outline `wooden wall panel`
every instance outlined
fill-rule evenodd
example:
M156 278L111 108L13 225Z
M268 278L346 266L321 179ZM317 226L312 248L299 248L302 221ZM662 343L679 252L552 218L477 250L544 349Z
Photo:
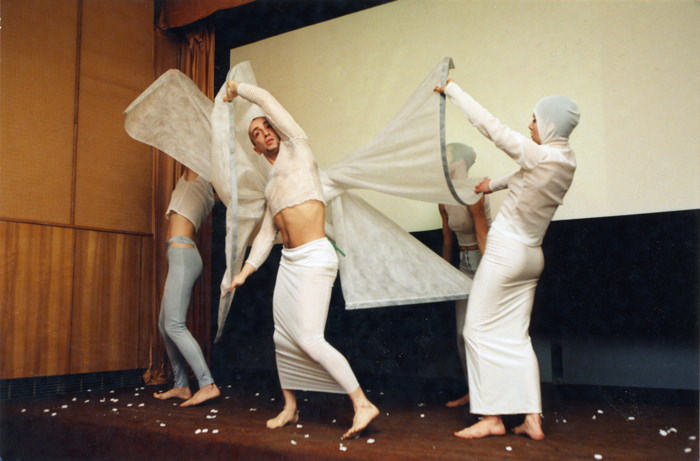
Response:
M149 233L151 229L150 217L152 178L152 158L148 147L129 138L125 132L123 111L153 80L153 0L84 0L81 55L79 124L77 150L76 208L75 219L76 225L107 229Z
M89 231L76 231L74 294L74 303L71 330L71 354L70 373L80 373L138 368L138 356L141 290L141 237L137 236Z
M65 374L68 369L70 349L70 327L72 296L74 229L4 222L0 221L0 379L7 379Z
M2 11L0 86L0 217L67 224L71 220L74 131L74 116L77 21L78 17L77 0L62 0L59 7L53 2L42 0L6 0L1 3Z
M139 338L138 361L138 368L147 368L149 364L150 340L157 327L157 318L154 314L154 303L157 298L159 306L160 298L154 291L154 283L155 279L154 270L154 241L152 237L141 237L141 292L139 318Z

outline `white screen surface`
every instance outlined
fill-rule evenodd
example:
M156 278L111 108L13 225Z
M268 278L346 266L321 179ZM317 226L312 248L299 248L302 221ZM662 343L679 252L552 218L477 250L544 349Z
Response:
M570 139L579 164L573 184L554 219L568 219L646 213L700 208L700 60L700 3L691 0L607 1L400 0L231 50L231 63L250 60L259 84L275 95L305 130L321 167L329 166L359 147L381 130L431 69L445 56L452 57L456 66L450 76L497 117L517 131L526 132L536 100L550 94L566 94L578 102L582 120ZM516 169L517 165L474 129L459 112L447 104L447 142L460 141L473 146L479 155L470 175L496 177ZM373 205L411 232L441 227L437 206L368 192L362 194ZM504 196L504 192L491 195L494 214Z

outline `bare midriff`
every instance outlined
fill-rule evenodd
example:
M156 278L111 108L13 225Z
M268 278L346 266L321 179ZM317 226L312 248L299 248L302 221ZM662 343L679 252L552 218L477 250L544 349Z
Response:
M325 205L321 202L317 200L310 200L291 207L283 208L274 218L275 225L279 230L285 248L294 248L315 240L320 239L325 237L324 223L325 215Z

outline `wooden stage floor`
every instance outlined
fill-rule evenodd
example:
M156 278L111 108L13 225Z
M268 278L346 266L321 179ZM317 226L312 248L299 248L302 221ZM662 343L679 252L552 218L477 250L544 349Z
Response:
M259 389L239 384L222 386L222 397L198 407L180 408L172 401L158 401L151 396L154 388L119 389L68 394L48 398L14 399L1 402L2 429L0 452L3 461L40 460L319 460L539 460L698 460L698 407L694 398L642 402L623 392L590 398L561 388L544 388L544 428L547 438L538 442L514 435L469 441L456 438L451 434L475 419L464 409L447 409L441 405L450 395L423 387L410 390L370 389L368 395L380 408L381 414L359 439L341 442L339 437L351 423L352 407L346 396L299 392L301 418L298 424L272 431L265 428L265 420L275 415L281 407L280 392L275 389Z

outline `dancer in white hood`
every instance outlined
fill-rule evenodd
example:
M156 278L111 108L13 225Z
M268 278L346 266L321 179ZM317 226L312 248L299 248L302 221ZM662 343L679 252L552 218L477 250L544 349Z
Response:
M505 126L451 80L446 85L436 87L435 91L445 95L461 110L478 130L520 165L518 171L497 180L485 180L476 187L476 191L487 193L506 188L510 189L489 231L486 251L477 271L469 298L464 336L466 346L471 413L484 416L480 421L456 433L458 437L471 439L507 433L501 415L526 414L524 422L513 430L537 440L545 438L541 422L541 400L538 365L528 332L536 286L544 266L541 244L551 219L571 184L576 166L575 156L568 143L569 136L580 120L576 102L564 96L550 96L539 101L535 107L532 121L529 125L531 140Z
M438 206L442 221L442 232L443 236L442 255L446 261L451 262L452 255L455 239L459 250L459 270L468 277L470 287L482 256L485 251L488 229L491 223L491 216L488 195L482 195L478 201L471 205L458 205L442 204ZM469 170L476 160L476 153L472 147L461 143L450 143L446 147L451 179L467 178ZM466 319L467 299L460 299L455 302L456 328L458 353L465 379L468 383L465 345L462 333ZM445 403L446 407L458 407L469 403L469 392L458 398Z

